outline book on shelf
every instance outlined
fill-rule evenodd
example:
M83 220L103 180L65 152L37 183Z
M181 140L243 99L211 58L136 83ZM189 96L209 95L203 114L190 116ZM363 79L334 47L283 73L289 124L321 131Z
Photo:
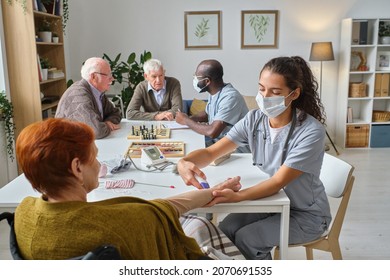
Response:
M351 107L348 107L347 112L347 123L352 123L353 121L353 111Z
M42 68L41 66L39 54L37 52L37 60L38 72L39 80L41 83L43 79L42 76Z
M63 14L64 5L63 4L63 0L61 0L60 3L60 8L59 15L62 16Z
M359 44L359 40L360 26L360 22L354 21L353 20L352 29L352 34L351 43L352 45L356 45Z
M54 118L55 116L55 114L56 110L51 108L48 109L43 111L42 112L42 119L50 118Z
M37 11L39 11L38 2L39 1L35 0L33 2L33 9Z
M361 21L360 24L359 41L359 45L364 45L368 44L368 21Z
M55 1L47 3L44 4L41 0L43 6L48 14L54 14L55 8Z
M54 14L58 16L61 16L62 14L62 12L61 12L63 8L62 9L63 5L62 0L55 0L55 10Z
M377 74L379 73L375 74L375 78L374 91L374 97L380 97L381 95L381 82L382 74Z
M57 78L61 78L65 76L64 72L60 69L52 68L48 70L48 78L52 79Z
M385 97L389 96L389 90L390 78L390 74L386 73L384 74L382 74L381 83L381 97Z
M368 43L368 21L366 20L355 20L357 21L353 21L352 28L352 34L351 43L354 45L364 45Z
M39 11L47 13L46 7L45 6L42 2L41 0L36 0L37 2L38 9Z

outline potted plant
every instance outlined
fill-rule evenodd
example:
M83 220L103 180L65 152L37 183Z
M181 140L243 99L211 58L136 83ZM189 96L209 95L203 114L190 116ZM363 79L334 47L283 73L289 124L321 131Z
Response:
M68 0L62 0L62 14L57 13L57 11L60 12L60 9L56 9L56 13L54 14L62 16L62 26L64 35L66 33L65 31L67 23L69 19L69 7ZM48 7L48 11L50 14L50 10L52 9L55 0L40 0L44 5ZM58 2L60 1L57 0L56 5L58 5Z
M6 145L7 153L10 159L13 161L14 157L14 146L13 146L15 134L15 126L12 119L13 117L13 108L12 103L8 100L4 91L0 92L0 129L4 129L6 140Z
M48 58L42 58L44 57L40 58L40 62L42 71L42 80L44 81L48 79L48 70L51 66L51 64Z
M52 35L52 42L55 43L59 43L59 37L57 33L53 32Z
M62 14L62 21L63 31L65 35L65 32L66 26L69 19L69 7L68 0L62 0L62 9L63 7ZM23 13L26 14L27 12L27 0L15 0L15 2L19 2L23 10ZM55 0L39 0L44 4L49 4L53 2ZM14 0L6 0L6 2L10 5L12 5L13 1ZM40 11L41 11L39 8L37 9Z
M380 21L379 24L379 33L378 31L379 38L379 42L382 44L390 44L390 21Z
M52 42L52 37L51 22L44 18L40 23L38 29L38 33L43 42Z

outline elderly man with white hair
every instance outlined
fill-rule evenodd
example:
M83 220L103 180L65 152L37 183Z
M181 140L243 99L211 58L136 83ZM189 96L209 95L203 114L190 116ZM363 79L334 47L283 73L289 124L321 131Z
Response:
M55 117L58 118L65 118L83 122L90 126L94 129L96 139L104 138L109 135L111 131L115 130L120 128L121 114L120 110L113 105L108 99L104 93L110 88L113 80L111 69L107 61L98 57L93 57L86 60L81 69L82 80L76 82L69 87L62 96L59 102Z
M174 78L165 76L165 70L161 62L156 59L150 59L145 62L143 67L145 80L138 85L135 90L126 112L127 119L138 120L174 120L176 112L181 111L183 106L180 82Z

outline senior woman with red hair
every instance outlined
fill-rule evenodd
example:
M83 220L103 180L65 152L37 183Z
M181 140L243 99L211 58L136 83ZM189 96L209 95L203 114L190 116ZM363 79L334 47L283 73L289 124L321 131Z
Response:
M145 200L133 197L121 197L95 202L87 202L87 194L97 188L100 164L96 158L98 151L94 141L95 137L92 128L83 123L62 119L49 119L29 125L21 132L16 143L16 153L21 168L34 189L41 193L41 197L26 197L15 210L15 232L20 251L24 259L66 259L81 255L103 244L111 244L117 247L123 259L199 259L204 255L196 241L184 234L178 216L190 210L224 201L214 198L213 190L229 188L237 192L240 188L239 177L232 178L210 189L196 190L165 199Z

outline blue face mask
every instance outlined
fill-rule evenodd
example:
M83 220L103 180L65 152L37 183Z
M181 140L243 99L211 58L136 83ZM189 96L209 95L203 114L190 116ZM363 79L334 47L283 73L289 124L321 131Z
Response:
M195 76L194 75L193 82L193 86L195 90L199 93L201 93L203 89L204 89L208 86L207 85L202 88L201 88L198 86L199 82L204 80L207 78L204 78L200 80L197 80L199 79Z

